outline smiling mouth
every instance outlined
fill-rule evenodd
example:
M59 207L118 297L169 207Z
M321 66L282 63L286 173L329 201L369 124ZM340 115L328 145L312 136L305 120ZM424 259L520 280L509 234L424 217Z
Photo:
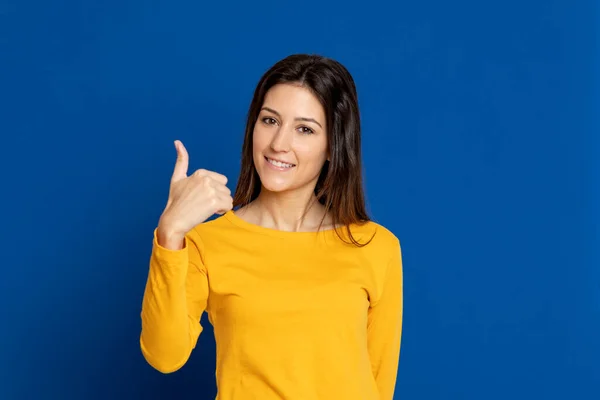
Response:
M281 162L276 160L271 159L265 156L265 160L271 164L277 167L282 168L290 168L295 167L295 164Z

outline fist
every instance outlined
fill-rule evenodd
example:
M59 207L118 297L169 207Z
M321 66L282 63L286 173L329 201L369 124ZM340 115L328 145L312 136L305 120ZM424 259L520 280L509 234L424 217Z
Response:
M180 141L174 141L177 153L177 158L171 180L168 199L159 224L161 228L172 236L184 237L186 233L215 214L223 214L232 209L233 200L231 196L231 192L226 185L228 180L224 175L203 169L196 170L188 176L189 157L186 149Z

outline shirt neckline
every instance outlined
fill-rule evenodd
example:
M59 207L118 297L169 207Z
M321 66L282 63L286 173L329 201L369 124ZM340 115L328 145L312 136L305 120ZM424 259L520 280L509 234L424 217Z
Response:
M267 235L285 238L303 238L305 237L310 238L315 237L320 234L323 235L328 235L335 234L335 228L324 229L317 231L287 231L266 227L246 221L235 213L234 210L229 210L222 216L232 223L240 227L253 232Z

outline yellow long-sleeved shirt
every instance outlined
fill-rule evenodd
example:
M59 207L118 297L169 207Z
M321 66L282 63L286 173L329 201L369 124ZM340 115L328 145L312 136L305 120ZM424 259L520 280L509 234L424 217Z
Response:
M364 242L376 232L373 242L362 248L344 244L332 230L319 232L286 232L251 224L230 211L224 215L199 225L187 234L183 250L168 250L157 243L155 230L148 277L142 305L141 351L150 365L164 373L176 371L186 363L202 329L199 318L206 311L215 333L218 400L274 399L299 400L392 400L394 391L399 357L402 327L403 287L402 261L399 241L389 230L373 222L352 228L354 236Z

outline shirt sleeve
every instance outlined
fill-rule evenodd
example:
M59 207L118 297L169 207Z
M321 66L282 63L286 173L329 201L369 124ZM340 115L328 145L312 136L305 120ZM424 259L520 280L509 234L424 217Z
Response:
M187 361L203 328L200 323L200 318L207 305L209 291L207 273L202 259L201 242L196 236L186 235L183 248L179 250L170 250L159 245L157 239L157 230L155 228L148 275L142 302L140 345L143 356L150 365L162 373L171 373L181 368Z
M378 299L370 308L368 314L368 327L367 331L369 352L373 374L379 391L381 400L392 400L394 394L400 353L402 329L403 305L403 281L402 258L399 241L388 263L382 284L382 290Z

